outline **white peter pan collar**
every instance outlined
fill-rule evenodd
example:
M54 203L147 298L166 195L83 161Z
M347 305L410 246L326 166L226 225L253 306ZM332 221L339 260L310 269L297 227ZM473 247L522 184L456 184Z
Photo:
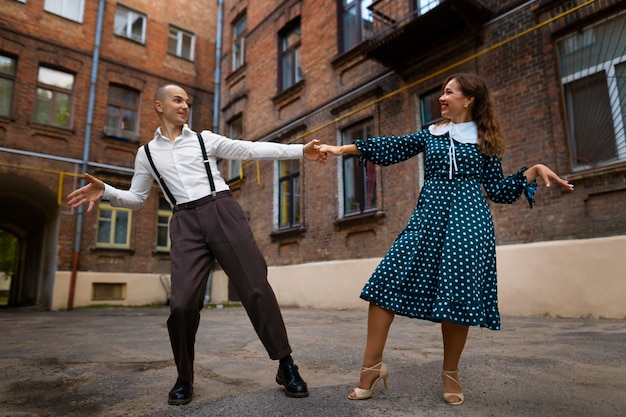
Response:
M458 168L456 158L456 149L454 143L456 141L465 144L478 144L478 137L477 126L474 121L457 124L451 122L444 124L433 125L429 126L430 133L436 136L442 136L449 132L450 140L450 144L448 152L449 160L449 179L453 179L453 173L458 172Z
M450 137L458 142L466 144L478 144L478 137L477 126L474 121L467 122L458 124L451 122L444 124L436 124L429 126L430 133L436 136L441 136L449 132Z

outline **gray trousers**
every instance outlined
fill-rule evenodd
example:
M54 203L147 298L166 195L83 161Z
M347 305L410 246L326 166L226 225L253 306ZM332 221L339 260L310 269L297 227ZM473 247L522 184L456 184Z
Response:
M288 356L291 352L283 319L274 293L267 279L267 264L257 245L244 213L237 201L232 196L228 190L190 203L182 204L176 207L170 225L171 247L171 287L170 314L167 323L171 344L179 378L193 384L194 345L204 301L208 275L211 262L216 259L231 281L243 305L260 340L273 360Z

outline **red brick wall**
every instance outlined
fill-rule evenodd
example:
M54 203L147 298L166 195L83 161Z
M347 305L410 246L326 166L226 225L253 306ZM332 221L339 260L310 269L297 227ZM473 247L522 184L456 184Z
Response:
M226 1L221 126L236 113L243 111L245 138L252 140L307 141L315 137L334 144L340 130L366 117L373 117L376 135L403 134L417 129L415 97L438 87L446 76L457 71L475 72L484 77L490 86L508 144L504 160L505 174L515 173L522 166L543 162L576 182L576 192L569 194L540 185L536 207L530 211L524 197L514 205L492 205L499 244L605 236L626 233L624 167L615 172L574 175L571 170L560 83L553 44L555 33L624 6L615 1L600 1L552 24L539 28L535 25L584 2L580 1L545 1L526 6L520 1L483 1L496 15L510 12L484 25L479 41L458 40L469 46L460 51L457 44L439 45L403 74L392 74L353 98L345 98L349 92L358 90L367 82L386 73L388 69L357 52L340 55L337 46L337 12L335 0L322 0L314 2L268 2ZM338 184L336 160L332 157L325 167L306 161L302 170L305 232L287 235L277 234L272 225L273 207L273 162L260 162L261 186L257 184L256 163L246 164L244 181L238 185L237 197L247 212L256 237L270 264L277 265L327 260L382 256L410 216L419 193L417 159L378 169L380 217L350 222L338 222ZM277 92L277 34L286 22L300 16L302 28L301 59L304 83L299 91L285 95ZM230 67L230 22L247 7L248 21L246 67L233 74ZM400 88L406 90L344 119L345 114ZM515 35L531 28L536 28L517 40L508 41ZM446 73L424 79L442 68L450 68ZM464 64L455 66L460 59L478 55ZM506 44L485 53L486 48L501 42Z
M132 168L137 147L152 136L158 124L152 102L156 88L166 83L176 83L186 88L193 101L193 123L208 128L212 125L217 14L216 1L186 2L183 8L164 0L127 0L122 5L147 15L146 41L143 45L113 34L113 25L117 1L107 0L105 4L90 144L89 161L102 164ZM79 160L83 159L98 5L99 1L86 1L83 23L77 23L43 11L43 0L30 0L24 4L11 0L0 0L0 52L17 56L18 65L13 112L10 118L0 118L0 146L13 149ZM81 270L144 272L169 272L169 261L166 255L155 255L158 192L156 188L144 208L133 214L131 251L95 249L97 210L85 214L82 235L79 266ZM73 125L69 128L58 128L32 123L36 90L37 71L40 64L50 65L76 74L73 113ZM116 83L140 90L140 141L128 143L105 137L104 131L109 83ZM0 152L0 173L11 172L36 179L50 188L55 195L59 192L58 179L60 174L64 175L60 192L64 196L76 186L76 179L66 173L81 172L81 165ZM63 202L60 207L61 215L57 265L59 270L71 269L75 238L76 213ZM169 24L196 34L195 60L191 62L167 54ZM120 187L128 187L130 176L113 169L91 167L89 172Z

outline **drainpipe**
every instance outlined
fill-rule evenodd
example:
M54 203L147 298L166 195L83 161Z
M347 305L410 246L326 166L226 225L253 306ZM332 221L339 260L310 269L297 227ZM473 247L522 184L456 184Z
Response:
M214 92L213 125L213 131L218 134L219 130L219 121L220 89L221 67L222 30L223 10L223 0L217 0L218 8L217 25L216 42L215 65L215 70L214 83L215 87Z
M90 151L90 141L94 107L99 58L99 52L101 40L101 35L105 4L105 0L99 0L99 4L95 37L90 87L86 127L85 132L84 147L82 165L82 174L87 173ZM70 286L69 290L67 307L68 311L73 309L76 280L79 261L79 257L81 245L82 229L84 218L83 214L84 210L82 204L77 210L75 241L73 258L71 268ZM85 185L84 177L80 183L81 187Z
M222 37L223 4L223 0L217 0L218 10L217 22L216 45L215 61L214 92L213 123L213 132L218 133L219 131L219 113L220 97L221 59ZM207 284L205 294L205 305L210 301L212 283L212 279L215 263L213 262L211 266L207 280Z

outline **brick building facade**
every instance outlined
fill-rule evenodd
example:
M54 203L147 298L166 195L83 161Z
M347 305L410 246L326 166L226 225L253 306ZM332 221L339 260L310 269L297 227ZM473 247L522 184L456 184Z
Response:
M356 10L342 10L342 4L369 4L373 2L302 1L268 2L225 1L222 106L222 129L229 130L229 121L243 119L243 137L255 140L292 141L305 142L315 137L325 142L338 143L348 128L364 121L371 124L371 136L407 134L429 124L423 109L448 74L464 71L477 73L488 80L508 143L504 161L505 174L541 161L575 183L578 191L570 195L557 190L540 190L532 212L523 201L510 206L493 205L498 244L508 244L622 235L626 232L624 142L624 127L614 127L618 150L614 158L584 166L572 160L574 140L566 104L567 88L561 78L558 46L567 36L609 18L623 31L625 5L616 1L470 1L465 7L446 1L422 15L413 9L399 10L410 1L390 0L373 3L374 17L362 16L365 35L348 50L341 49L349 28L342 26L342 18ZM352 214L342 208L342 167L334 159L324 168L308 162L301 165L301 199L302 221L293 227L277 228L276 163L260 163L260 186L255 164L246 164L239 199L251 214L251 222L271 265L381 256L404 225L415 204L420 186L419 160L415 159L390 167L376 167L376 206ZM301 79L287 89L280 88L281 36L292 25L298 25ZM232 70L233 27L245 17L247 24L245 66ZM616 50L609 58L624 62L625 42L615 40L597 30L597 40ZM377 18L400 22L376 34ZM624 80L618 82L620 100L626 97Z
M0 41L2 112L0 116L0 191L3 203L0 219L0 227L19 241L19 253L9 304L39 304L50 306L59 271L72 271L74 281L78 271L97 271L103 273L169 273L169 253L158 250L159 192L154 192L141 211L129 214L129 225L122 224L124 212L97 208L82 217L65 203L65 196L78 185L84 170L119 187L128 188L137 147L152 136L159 123L151 101L158 86L171 82L186 87L194 104L193 123L212 126L217 20L216 1L194 1L183 7L174 7L167 1L130 0L122 2L109 1L0 0Z
M577 186L571 195L556 189L539 188L536 207L531 211L523 199L512 205L492 205L500 252L519 251L500 258L504 279L514 282L533 272L506 260L527 256L523 250L551 243L554 251L578 258L575 263L546 250L562 267L556 274L544 268L552 261L536 257L528 261L537 265L537 279L546 279L587 282L589 270L616 284L624 295L624 282L604 259L614 260L624 248L626 231L626 145L624 141L626 86L625 4L619 1L511 0L442 1L438 2L399 0L363 1L265 1L225 0L219 121L223 132L239 132L244 139L303 143L315 138L330 143L348 143L357 137L410 134L437 120L439 88L447 76L455 72L474 72L484 77L490 85L508 145L504 158L505 175L536 163L545 163ZM335 305L323 301L338 292L357 300L360 287L405 224L415 206L422 181L421 159L417 158L389 167L355 168L352 161L331 157L325 167L304 161L297 169L274 162L247 163L233 184L269 264L281 300L288 305ZM618 253L599 255L601 238L609 238ZM591 244L583 256L569 251L578 244ZM283 186L296 174L298 194ZM356 282L346 294L337 286L350 279ZM285 221L285 212L297 211L296 221ZM538 306L539 312L553 311L551 306ZM607 301L606 294L592 295L594 299ZM320 296L306 301L312 292Z
M170 270L167 252L156 245L163 223L156 191L141 212L132 213L128 247L97 245L100 224L97 213L87 213L77 235L77 216L58 197L75 187L86 159L89 171L121 187L128 185L136 147L152 135L156 122L150 99L157 85L172 81L184 86L193 98L192 128L217 130L226 136L248 140L304 143L314 138L330 143L348 143L357 137L409 134L438 120L437 99L442 82L451 73L465 71L482 75L490 85L508 144L504 159L505 174L542 161L576 184L575 193L541 188L533 211L523 200L508 206L492 204L500 252L511 251L514 260L541 244L551 244L558 252L543 251L554 258L581 244L588 250L574 262L565 258L554 282L563 282L607 263L596 254L602 241L620 253L626 234L626 140L624 136L626 89L625 4L618 0L457 1L369 0L268 1L226 0L191 2L184 8L169 8L165 2L105 1L91 134L87 142L90 80L95 48L98 2L84 2L84 15L79 23L46 11L47 0L0 0L0 55L15 60L17 71L1 75L15 85L10 114L0 116L0 194L11 199L12 212L0 212L0 228L47 250L38 250L38 273L25 274L24 287L38 290L17 300L45 304L53 283L73 271L119 277L123 275L160 276ZM358 165L355 160L332 158L323 166L306 160L300 163L221 161L221 170L246 213L269 267L272 283L282 304L346 306L334 297L357 299L360 285L406 223L415 206L423 179L420 157L387 167ZM43 65L75 75L72 122L68 128L36 123L37 70ZM122 138L106 129L111 86L126 88L139 94L138 132ZM135 25L125 34L115 34L117 10L121 7L127 18L146 16L145 42L133 40ZM195 35L194 59L182 58L168 50L168 35ZM498 265L505 279L516 281L519 265ZM35 210L39 225L30 233L24 213ZM614 270L606 272L607 287L623 281ZM544 258L533 258L539 276L547 274ZM27 195L27 189L38 190L37 202ZM79 234L80 252L73 251ZM309 294L319 295L306 303ZM89 142L89 156L83 156Z

